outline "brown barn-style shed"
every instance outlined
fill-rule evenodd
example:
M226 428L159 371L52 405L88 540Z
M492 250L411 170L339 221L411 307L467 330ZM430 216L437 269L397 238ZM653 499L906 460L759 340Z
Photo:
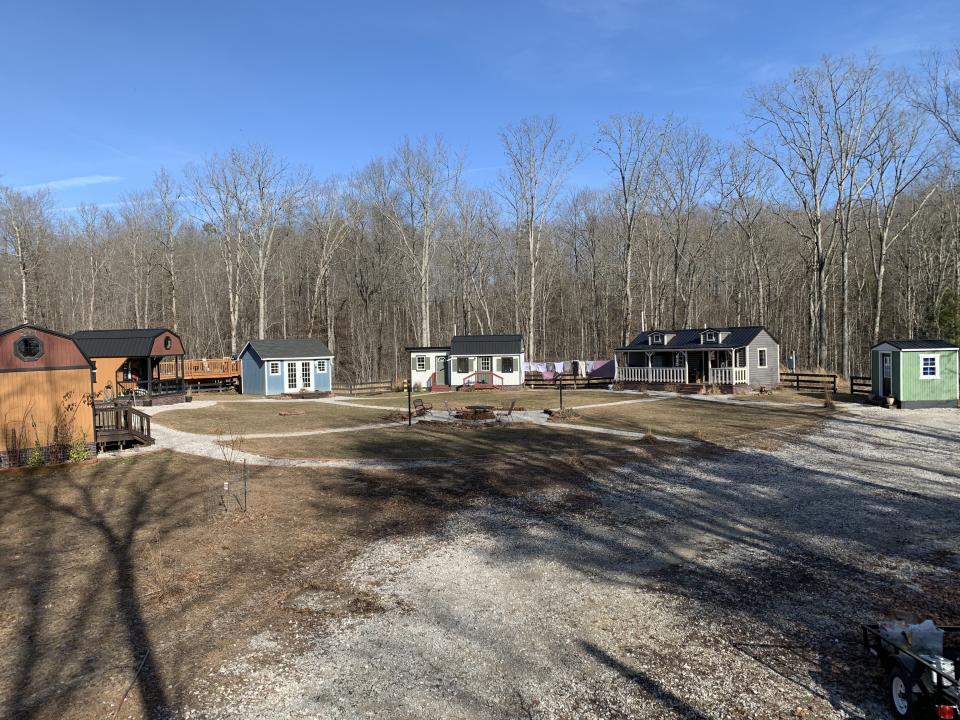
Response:
M118 329L77 331L73 336L80 348L94 362L94 394L98 401L126 398L138 404L164 404L184 401L185 389L183 369L184 346L178 334L166 328ZM161 362L166 358L173 361L172 372L161 373Z
M92 402L92 363L70 336L29 324L0 331L0 467L12 467L37 462L65 462L73 450L86 448L91 456L96 452Z

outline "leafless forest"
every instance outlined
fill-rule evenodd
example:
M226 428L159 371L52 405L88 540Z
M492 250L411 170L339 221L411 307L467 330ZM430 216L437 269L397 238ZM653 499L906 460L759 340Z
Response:
M404 139L389 157L375 158L353 175L320 179L262 145L231 149L182 169L158 169L153 186L124 198L119 208L80 207L76 212L59 212L50 193L0 188L0 326L31 320L64 331L101 326L171 326L183 335L191 356L219 356L238 351L247 337L310 336L324 337L338 355L338 378L381 379L400 374L405 343L445 343L453 333L523 331L530 359L604 358L643 327L765 323L802 365L849 373L863 370L867 347L880 336L934 335L960 340L960 58L959 52L924 58L918 70L891 72L871 57L825 60L744 97L744 131L738 143L724 145L680 117L613 116L599 122L594 137L569 138L554 117L525 118L501 130L503 158L499 179L487 188L470 185L467 159L439 138ZM609 169L609 184L596 188L574 188L568 176L587 154L597 154Z

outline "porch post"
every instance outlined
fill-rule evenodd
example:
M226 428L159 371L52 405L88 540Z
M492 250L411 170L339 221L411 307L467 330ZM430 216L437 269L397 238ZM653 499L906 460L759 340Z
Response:
M688 351L683 351L684 359L684 384L689 384L689 370L688 355Z
M147 387L148 397L152 397L153 377L153 371L152 356L148 356L148 361L147 365L148 373L148 382Z

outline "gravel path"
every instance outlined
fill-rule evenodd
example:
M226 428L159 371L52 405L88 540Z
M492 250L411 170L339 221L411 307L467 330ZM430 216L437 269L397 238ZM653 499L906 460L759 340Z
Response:
M384 612L344 620L312 639L310 650L276 659L276 641L262 636L197 694L193 718L695 718L884 718L876 675L859 652L857 624L899 607L934 613L941 622L960 621L960 557L954 533L942 530L960 514L960 418L957 411L889 411L867 407L829 420L820 431L783 450L677 455L661 464L632 463L595 476L574 499L558 492L532 495L515 502L481 503L453 517L438 534L382 542L370 548L351 568L353 584L379 596Z

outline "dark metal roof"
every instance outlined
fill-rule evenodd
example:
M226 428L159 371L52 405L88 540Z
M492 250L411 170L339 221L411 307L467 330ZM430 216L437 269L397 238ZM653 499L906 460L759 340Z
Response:
M521 335L512 334L510 335L475 335L455 336L451 343L451 356L463 356L509 354L523 354L523 340Z
M941 350L958 349L958 345L939 339L905 339L903 340L886 340L873 346L874 348L880 345L887 344L901 350Z
M742 327L715 327L672 330L654 330L642 332L626 347L617 350L654 350L658 349L671 350L699 350L715 348L726 349L734 349L744 347L750 344L760 332L766 329L762 326L744 326ZM712 330L721 333L727 333L722 342L700 343L700 337L703 332ZM656 333L674 336L663 344L652 345L648 343L649 336Z
M274 359L301 358L309 359L316 358L328 358L334 356L325 343L317 339L258 339L248 341L247 345L253 348L262 360Z
M447 346L408 346L404 348L408 352L417 352L440 351L449 351L451 347Z
M154 340L160 335L166 332L173 332L166 328L150 328L148 329L123 329L89 330L77 331L72 336L84 354L91 358L104 357L150 357Z

